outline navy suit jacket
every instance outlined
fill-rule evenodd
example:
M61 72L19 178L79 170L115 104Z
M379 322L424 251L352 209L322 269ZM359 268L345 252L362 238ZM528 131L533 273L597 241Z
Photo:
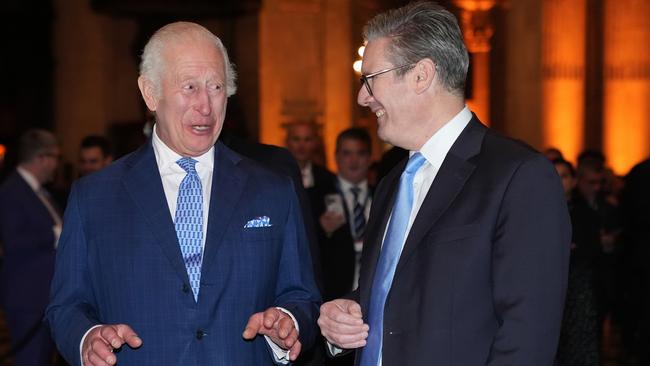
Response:
M263 336L250 342L241 337L249 316L272 306L283 306L296 317L300 328L300 339L304 347L309 347L316 335L316 320L320 298L313 279L309 252L299 206L289 178L274 174L254 162L235 153L220 143L216 143L211 197L198 303L194 301L150 140L145 146L101 171L80 180L73 188L66 212L65 224L58 253L51 301L47 313L58 348L69 362L79 364L79 345L83 335L92 325L122 323L130 325L144 342L136 351L125 345L117 355L119 365L257 365L272 364L272 357ZM247 221L268 215L272 227L245 228Z
M18 172L14 171L7 178L0 188L0 241L3 245L4 261L0 273L0 287L2 291L2 303L6 309L30 309L34 311L43 311L47 305L50 283L54 270L55 252L53 227L55 223L50 213L36 194Z
M398 263L384 311L383 366L402 365L505 365L548 366L553 364L558 341L567 279L571 232L568 211L559 179L552 165L543 156L522 144L500 136L485 127L474 116L449 151L413 223ZM364 316L367 316L370 291L384 233L392 208L400 176L405 166L404 160L384 178L376 189L366 232L358 296Z

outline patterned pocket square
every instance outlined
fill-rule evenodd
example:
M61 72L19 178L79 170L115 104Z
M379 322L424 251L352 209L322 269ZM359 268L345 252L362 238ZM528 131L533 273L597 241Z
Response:
M269 227L273 226L270 222L270 218L267 216L261 216L263 217L258 217L247 222L244 228Z

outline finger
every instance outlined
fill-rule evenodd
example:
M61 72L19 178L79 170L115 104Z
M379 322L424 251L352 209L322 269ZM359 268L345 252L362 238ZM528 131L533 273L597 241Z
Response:
M105 360L108 364L110 361L116 359L112 352L113 348L103 339L99 337L95 336L90 340L89 353L89 358L94 354L102 360Z
M88 356L88 362L83 366L108 366L115 365L116 361L116 360L115 356L111 354L111 357L106 358L102 358L101 356L96 353L91 351Z
M116 326L118 336L131 347L136 348L142 346L142 341L139 337L131 327L125 324L120 324Z
M269 308L263 313L264 315L263 324L265 328L272 328L275 324L280 318L280 314L281 312L277 309L273 308Z
M289 353L289 357L291 361L295 361L298 357L301 351L301 343L298 341L293 344L293 345L290 349Z
M255 313L250 317L248 322L242 335L244 339L248 339L249 340L255 338L260 331L262 324L263 313Z
M104 340L114 348L120 348L124 342L124 341L117 332L117 327L110 325L107 325L99 327L99 334L103 340Z
M287 338L290 334L295 328L295 326L293 320L289 317L284 317L277 322L277 331L279 338L283 339Z

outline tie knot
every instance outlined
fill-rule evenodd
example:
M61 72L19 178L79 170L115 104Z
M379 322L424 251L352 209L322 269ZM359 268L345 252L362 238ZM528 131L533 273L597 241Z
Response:
M183 157L176 162L187 174L196 173L195 166L197 162L197 161L189 157Z
M408 174L412 174L416 173L426 160L422 154L418 152L414 154L409 158L409 159L406 166L405 171Z
M355 199L357 199L361 191L361 189L357 186L352 186L350 189L350 190L353 195Z

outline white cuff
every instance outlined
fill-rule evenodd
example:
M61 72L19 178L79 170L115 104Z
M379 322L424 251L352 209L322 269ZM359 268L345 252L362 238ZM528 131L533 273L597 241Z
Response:
M328 352L333 356L335 356L343 352L343 349L336 346L328 341L326 341Z
M290 351L282 348L278 345L273 342L270 337L265 335L266 340L273 352L274 362L282 364L288 364L290 361L289 355ZM297 332L299 333L299 326L297 321L293 315L287 310L281 307L277 307L275 308L289 315L293 322Z
M84 365L82 353L82 349L84 341L86 337L89 333L92 330L103 325L99 324L88 329L81 339L79 347L80 360L80 364L83 366Z

